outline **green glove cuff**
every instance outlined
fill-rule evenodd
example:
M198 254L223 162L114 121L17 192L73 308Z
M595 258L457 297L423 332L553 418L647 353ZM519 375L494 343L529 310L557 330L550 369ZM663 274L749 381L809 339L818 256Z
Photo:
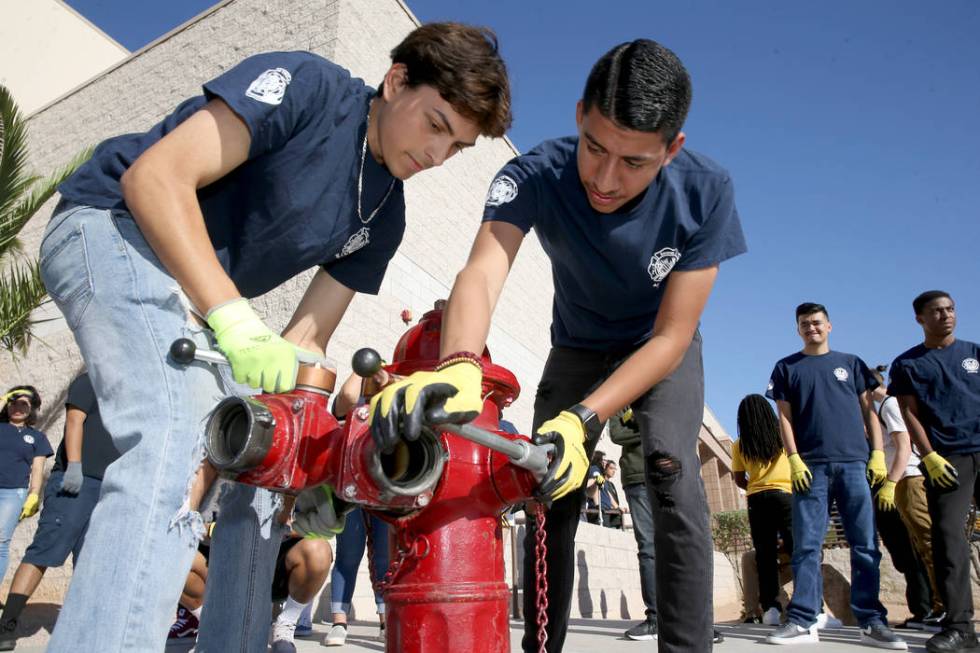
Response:
M230 328L246 321L261 321L244 298L239 297L211 308L206 315L206 321L218 337Z

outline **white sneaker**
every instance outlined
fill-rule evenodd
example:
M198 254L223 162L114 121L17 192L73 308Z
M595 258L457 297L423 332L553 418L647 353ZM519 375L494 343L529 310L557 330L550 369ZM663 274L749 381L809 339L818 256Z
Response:
M824 612L820 612L817 616L815 625L818 630L843 628L843 624L842 621Z
M282 641L293 642L296 627L296 623L290 623L282 622L277 619L273 624L272 633L272 641Z
M809 628L805 628L794 623L788 622L767 637L765 641L770 644L783 645L789 645L813 643L819 642L819 638L815 624Z
M781 623L781 611L773 606L765 611L762 617L762 622L764 625L777 626Z
M335 623L331 627L323 642L323 646L342 646L345 644L347 635L347 624Z

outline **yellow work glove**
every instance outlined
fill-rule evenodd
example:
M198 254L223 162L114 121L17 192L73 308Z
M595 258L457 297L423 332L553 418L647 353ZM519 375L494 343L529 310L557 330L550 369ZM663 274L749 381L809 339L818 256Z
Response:
M426 371L416 372L405 379L388 386L371 400L371 434L378 448L385 453L391 453L400 439L414 441L419 437L423 425L427 423L464 423L474 420L483 410L482 385L482 367L469 359L451 358L433 372Z
M313 363L321 359L319 355L296 347L270 330L254 312L245 299L240 298L214 307L208 312L207 321L214 332L218 347L228 359L235 381L256 388L261 387L266 393L277 393L288 392L294 388L299 362Z
M623 426L636 428L635 416L632 407L628 405L623 411L620 416L620 420Z
M593 477L597 486L601 488L605 481L604 477L600 472L596 472Z
M30 517L36 514L39 508L39 496L35 493L29 493L23 504L19 519L22 520Z
M812 479L812 473L797 452L787 457L791 467L791 478L794 491L800 493L809 491Z
M896 505L895 500L896 482L886 478L877 494L877 504L880 510L887 511L896 510Z
M555 448L548 470L538 489L538 493L554 501L577 489L581 486L589 467L589 463L584 447L586 435L584 426L580 418L570 411L562 411L558 416L543 423L531 440L535 445L553 444Z
M950 489L954 489L959 486L958 473L954 466L936 452L934 451L921 458L927 475L932 485L939 488Z
M882 483L887 477L887 469L883 450L872 450L870 458L867 467L867 478L871 486L876 486Z

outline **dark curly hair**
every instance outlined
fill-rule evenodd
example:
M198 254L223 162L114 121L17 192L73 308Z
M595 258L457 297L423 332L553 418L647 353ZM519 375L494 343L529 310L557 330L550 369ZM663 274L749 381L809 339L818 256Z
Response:
M39 410L42 403L40 395L36 387L29 385L18 385L9 389L6 394L22 390L30 393L31 411L26 421L27 426L32 426L37 422ZM8 409L9 401L6 401L0 411L0 422L10 422Z
M750 394L741 401L738 408L737 420L739 449L744 459L764 463L769 463L779 456L783 450L783 444L780 436L778 424L774 410L766 398L758 394Z

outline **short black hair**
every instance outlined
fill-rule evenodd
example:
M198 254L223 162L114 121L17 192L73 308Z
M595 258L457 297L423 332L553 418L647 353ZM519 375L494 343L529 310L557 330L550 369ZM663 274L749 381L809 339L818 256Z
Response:
M37 422L39 415L39 410L42 404L41 397L36 387L29 385L17 385L9 389L7 395L21 390L23 394L28 394L31 407L31 411L26 420L27 426L32 426ZM8 406L11 400L7 400L0 411L0 422L9 422L9 413Z
M918 295L913 301L913 308L916 315L921 315L922 312L927 304L937 299L945 298L953 299L947 292L940 290L929 290Z
M801 316L810 315L815 313L822 312L829 320L829 313L824 305L818 303L808 302L804 302L797 306L795 314L797 322Z
M603 55L593 67L587 79L582 100L585 113L595 106L602 115L624 128L644 132L659 132L667 145L673 143L684 124L691 102L692 88L689 74L675 53L653 40L637 39L616 46Z

